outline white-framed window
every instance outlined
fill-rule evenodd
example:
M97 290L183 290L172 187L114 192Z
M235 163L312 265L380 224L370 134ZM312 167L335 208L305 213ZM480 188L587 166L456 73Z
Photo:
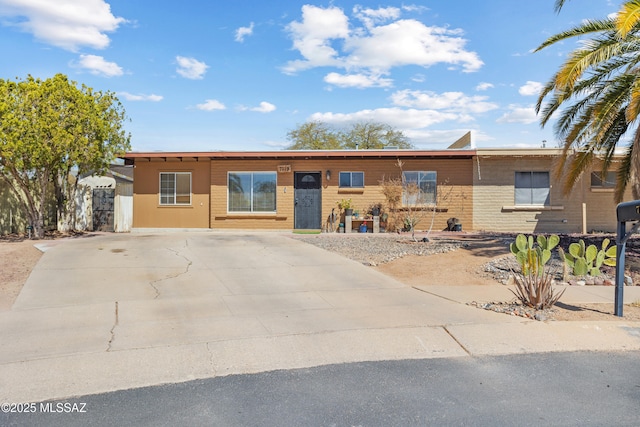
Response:
M402 176L403 188L403 206L435 205L437 198L437 172L433 171L404 171Z
M541 206L550 205L550 177L548 171L517 171L515 174L515 205L539 205Z
M344 171L346 172L341 171L339 174L339 187L344 188L364 188L364 172L356 172Z
M160 172L160 205L191 205L191 172Z
M277 177L276 172L228 172L228 212L276 212L276 199Z
M615 188L616 184L617 176L617 171L608 171L606 175L603 180L602 171L596 171L591 173L591 188L600 189L611 189Z

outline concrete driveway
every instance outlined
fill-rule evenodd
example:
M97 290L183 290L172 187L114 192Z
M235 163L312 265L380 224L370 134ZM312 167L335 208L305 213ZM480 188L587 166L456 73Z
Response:
M517 352L586 349L597 349L585 338L594 328L556 327L477 309L423 290L411 288L368 267L291 238L284 233L193 233L109 234L59 241L46 251L29 278L11 311L0 313L0 378L0 401L11 402L34 401L223 375L307 367L346 362L448 357ZM604 340L597 345L610 350L615 341L630 334L618 326L597 325ZM631 345L640 348L640 341L636 336Z

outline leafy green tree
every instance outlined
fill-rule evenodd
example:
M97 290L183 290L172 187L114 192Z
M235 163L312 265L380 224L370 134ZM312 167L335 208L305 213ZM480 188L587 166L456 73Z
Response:
M548 38L537 50L541 50L554 44L573 38L583 38L583 43L571 53L542 90L536 108L539 113L542 126L557 116L554 132L563 143L563 155L557 169L558 176L565 174L564 191L569 192L581 176L597 158L603 161L603 175L605 175L613 162L616 148L625 135L632 136L618 171L614 198L620 202L627 187L631 187L634 198L640 198L640 131L637 118L640 112L640 27L639 23L640 1L625 1L616 17L585 21L573 28ZM565 1L556 1L556 11L561 9Z
M385 124L372 122L358 123L345 130L335 130L324 122L314 121L305 123L288 133L287 137L293 143L286 149L295 150L321 150L344 149L381 149L386 147L413 148L408 139L402 132L394 129L390 126Z
M62 74L43 80L29 76L23 81L0 80L0 178L7 183L21 202L36 236L41 238L44 234L44 215L48 200L55 196L58 203L58 214L64 218L69 211L74 211L74 193L77 182L76 177L82 174L103 172L116 155L130 149L130 135L123 130L123 123L126 119L124 109L113 93L96 91L83 85L79 87Z
M400 131L394 129L390 126L386 124L373 122L361 122L354 125L345 132L342 133L342 146L346 149L382 149L386 147L396 147L402 149L408 149L413 147L408 138Z
M292 143L287 149L292 150L324 150L337 149L341 148L339 142L337 133L333 130L325 123L317 121L304 123L292 131L288 132L287 137Z

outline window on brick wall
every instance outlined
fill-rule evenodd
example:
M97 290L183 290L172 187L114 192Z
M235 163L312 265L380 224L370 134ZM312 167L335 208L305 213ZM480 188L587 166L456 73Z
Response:
M617 171L608 171L603 180L602 171L591 172L591 188L599 189L610 188L608 189L615 188L617 176Z
M525 172L515 172L515 205L550 205L550 179L548 171L541 172L535 171L527 171Z
M191 205L191 172L160 172L160 205Z
M436 204L437 188L436 182L437 176L437 172L433 171L404 171L402 176L403 186L403 194L402 198L403 206L415 206L432 205Z
M364 172L339 172L339 187L344 188L364 188Z
M276 212L276 172L229 172L228 177L228 212Z

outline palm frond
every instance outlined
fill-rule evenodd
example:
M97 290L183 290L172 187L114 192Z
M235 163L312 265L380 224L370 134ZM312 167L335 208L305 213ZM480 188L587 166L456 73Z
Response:
M632 169L632 159L634 156L634 150L633 145L635 144L630 144L626 151L626 152L618 169L617 174L616 186L614 192L614 199L616 203L620 203L624 198L624 194L629 183L630 178ZM638 138L638 130L635 135L634 140ZM638 198L637 197L634 193L634 198Z
M563 192L568 193L591 166L595 159L601 159L604 172L608 171L616 155L616 148L628 132L633 131L635 136L618 170L618 176L614 197L621 201L625 190L630 185L636 195L640 197L640 86L640 0L623 1L617 17L586 21L568 30L550 37L535 50L538 51L561 41L577 38L581 43L579 47L570 53L540 93L536 105L542 128L555 119L554 132L563 145L562 157L555 165L555 174L563 180ZM558 12L567 0L556 0L555 6Z
M557 13L559 13L561 10L566 0L556 0L554 7L554 11Z
M568 170L565 171L565 177L563 185L563 192L566 194L570 193L576 183L581 177L584 171L587 170L592 163L594 158L593 152L589 151L577 151L569 161Z
M640 19L640 0L631 0L623 3L616 17L616 26L621 37L625 37L633 30L637 29Z
M613 19L601 19L599 20L587 20L577 26L565 31L552 36L547 39L538 47L533 52L537 52L549 46L561 41L572 38L585 36L592 33L597 33L605 31L616 31L615 22Z

